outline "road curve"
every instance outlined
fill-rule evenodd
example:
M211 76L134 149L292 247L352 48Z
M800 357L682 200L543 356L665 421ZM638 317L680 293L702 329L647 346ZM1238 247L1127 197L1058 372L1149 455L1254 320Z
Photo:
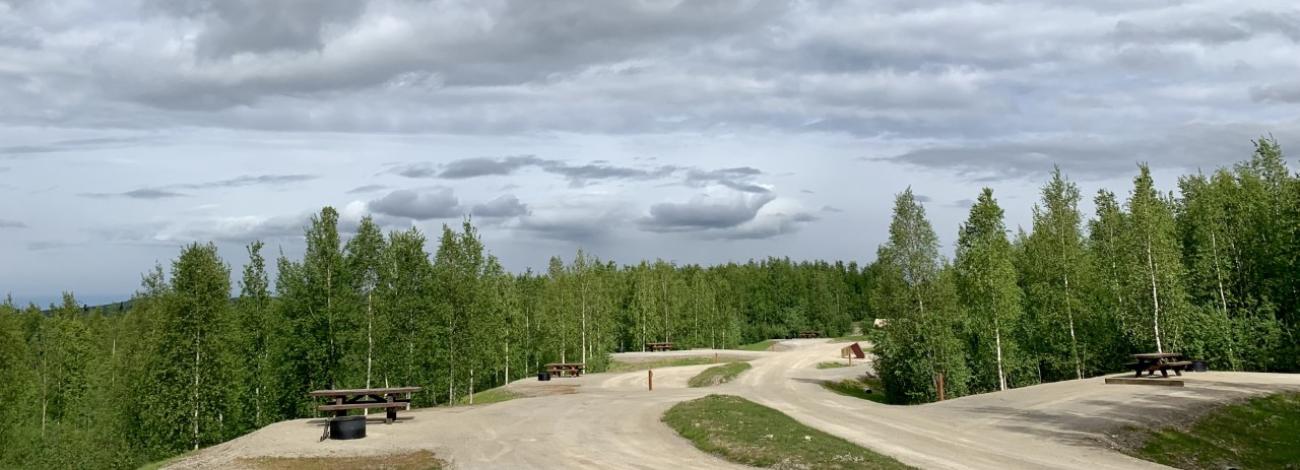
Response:
M956 469L1050 468L1057 469L1165 468L1110 450L1111 433L1127 425L1143 426L1160 423L1194 408L1201 408L1255 394L1285 389L1300 390L1300 374L1218 373L1188 374L1184 388L1107 385L1099 378L1053 383L917 406L888 406L825 391L817 382L861 374L871 367L865 361L849 368L817 370L816 363L838 359L840 345L821 340L790 340L778 343L779 352L693 350L668 354L751 359L754 367L729 384L703 389L686 388L685 381L708 365L655 369L655 390L646 390L646 372L594 374L574 379L556 379L546 383L527 378L507 385L510 389L533 397L488 405L423 409L400 413L406 418L390 426L371 420L367 438L354 441L320 441L322 419L286 420L179 460L167 468L239 468L241 459L268 456L351 456L429 450L461 469L589 469L743 468L699 451L660 421L662 414L675 403L713 393L736 394L782 411L804 423L921 468ZM626 353L627 361L661 357L651 353Z

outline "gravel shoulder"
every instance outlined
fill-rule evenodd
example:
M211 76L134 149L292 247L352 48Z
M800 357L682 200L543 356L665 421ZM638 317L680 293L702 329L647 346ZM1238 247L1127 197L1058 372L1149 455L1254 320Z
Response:
M239 458L267 456L356 456L428 450L460 469L537 468L546 469L595 468L745 468L702 453L659 420L672 404L714 393L735 394L781 411L803 423L921 468L1114 468L1166 468L1115 452L1114 438L1127 426L1150 426L1172 421L1187 411L1278 390L1300 390L1300 375L1214 372L1185 375L1186 388L1105 385L1102 378L1060 382L915 406L889 406L824 391L818 381L853 376L871 369L868 361L845 368L816 370L816 363L838 358L841 344L817 340L783 340L774 351L760 352L703 350L620 354L618 360L629 361L693 355L750 360L753 368L729 383L700 389L687 388L686 381L710 365L655 369L653 392L646 389L647 373L598 374L540 382L527 377L506 386L526 397L488 405L414 410L400 413L401 421L387 426L378 418L368 423L368 438L354 441L320 441L323 419L301 419L276 423L243 437L201 451L172 463L168 468L238 468Z

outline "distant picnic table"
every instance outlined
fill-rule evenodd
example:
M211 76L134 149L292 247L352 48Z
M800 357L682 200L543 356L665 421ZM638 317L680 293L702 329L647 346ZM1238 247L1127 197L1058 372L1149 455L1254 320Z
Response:
M585 364L581 363L550 363L545 365L548 372L551 376L560 377L576 377L581 376L585 369Z
M816 338L820 337L820 333L816 331L803 331L799 333L799 338Z
M1131 355L1136 361L1127 365L1127 367L1135 371L1135 377L1141 377L1144 371L1149 376L1153 376L1155 371L1160 371L1163 377L1168 377L1168 371L1173 370L1177 376L1181 376L1181 372L1189 368L1193 362L1184 359L1184 355L1180 353L1143 353Z
M672 342L650 342L645 344L648 350L649 348L652 352L656 352L667 351L672 350L674 346Z
M318 406L319 411L332 412L337 416L345 416L349 410L359 409L382 408L386 410L385 423L391 424L396 418L397 409L409 409L411 393L420 391L422 387L394 387L387 388L342 389L338 390L319 390L308 392L308 396L328 398L332 403Z

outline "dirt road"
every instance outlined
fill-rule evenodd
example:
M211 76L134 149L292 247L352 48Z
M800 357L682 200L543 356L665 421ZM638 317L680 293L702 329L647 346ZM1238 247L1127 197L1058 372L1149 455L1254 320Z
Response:
M1300 390L1300 374L1217 373L1188 374L1185 388L1107 385L1099 378L1055 383L916 406L889 406L834 394L821 388L817 381L852 376L871 367L865 363L849 368L817 370L816 363L837 359L840 345L820 340L789 340L778 345L779 352L712 351L627 354L626 360L644 360L669 354L752 358L753 368L731 383L705 389L686 389L685 381L708 366L655 369L655 391L646 391L646 373L602 374L543 382L525 378L507 386L528 395L546 395L481 406L426 409L400 413L407 418L391 426L372 420L366 440L318 442L323 420L307 419L281 422L177 462L172 468L233 468L241 457L363 455L430 449L459 469L578 468L604 469L741 468L699 451L660 422L661 414L675 403L713 393L736 394L780 410L800 421L921 468L963 469L1026 468L1164 468L1108 450L1109 434L1124 426L1156 424L1191 410L1253 394L1288 388Z

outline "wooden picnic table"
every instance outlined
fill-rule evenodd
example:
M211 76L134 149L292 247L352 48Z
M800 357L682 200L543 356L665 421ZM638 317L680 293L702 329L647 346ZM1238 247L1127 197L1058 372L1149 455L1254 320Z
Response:
M648 350L649 348L652 352L656 352L667 351L672 350L674 345L672 342L650 342L645 344Z
M576 377L581 376L585 369L585 364L581 363L550 363L545 365L548 372L551 376L558 377Z
M343 389L335 390L319 390L308 392L308 396L328 398L332 403L316 407L320 411L334 413L336 417L346 416L349 410L359 409L382 408L386 410L385 423L391 424L396 418L397 409L409 409L412 393L420 391L422 387L393 387L386 388Z
M1132 355L1136 362L1126 365L1135 371L1135 377L1141 377L1144 371L1150 376L1154 375L1155 371L1159 370L1163 377L1168 377L1168 371L1173 370L1177 376L1181 376L1181 372L1187 369L1192 365L1191 361L1185 360L1183 354L1179 353L1141 353Z
M799 338L816 338L820 337L820 333L816 331L803 331L799 333Z

